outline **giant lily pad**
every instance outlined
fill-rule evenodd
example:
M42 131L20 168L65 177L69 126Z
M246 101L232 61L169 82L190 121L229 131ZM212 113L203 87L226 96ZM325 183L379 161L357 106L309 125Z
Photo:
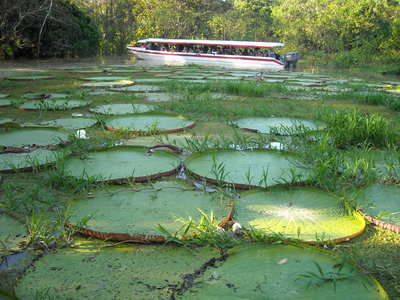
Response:
M0 107L2 107L14 105L20 102L19 100L13 99L0 99Z
M96 107L92 109L90 109L91 112L103 114L117 115L124 114L139 113L148 112L154 109L154 106L141 104L109 104L105 105L101 105Z
M80 78L80 80L87 81L107 81L124 80L129 80L129 78L128 77L120 76L113 76L109 75L111 76L102 76L92 77Z
M22 110L65 110L74 108L81 107L88 105L92 102L84 100L71 100L51 99L46 99L42 100L37 100L27 101L18 107Z
M327 300L336 299L356 300L361 299L371 300L388 299L387 294L374 278L338 256L326 251L311 247L296 245L269 245L255 244L257 245L239 246L231 249L227 259L219 264L217 268L209 268L190 285L184 288L180 295L176 295L175 299L265 299L277 300L298 299L323 299Z
M91 82L83 84L82 85L83 87L88 88L107 88L124 87L129 86L134 84L134 82L130 80L122 80L118 81L109 81L95 82Z
M146 100L153 102L161 102L170 101L171 99L171 95L167 93L144 93L146 94L142 94Z
M16 220L4 214L0 213L0 255L6 254L10 251L15 251L20 250L20 243L26 243L28 239L27 235L28 235L27 231L23 224Z
M6 128L0 130L0 146L12 146L16 147L32 145L39 145L41 146L58 144L62 141L68 140L69 134L65 131L60 129L40 127L26 127L22 128Z
M130 85L132 86L115 88L113 90L115 91L132 92L142 93L147 92L158 92L162 90L162 88L158 86L152 85Z
M251 131L263 133L273 133L286 135L300 133L306 131L312 131L321 129L324 127L322 124L310 120L285 118L271 117L273 118L246 118L238 120L233 123L239 127Z
M242 194L240 199L235 199L234 212L234 219L243 226L250 227L261 230L283 234L285 237L296 238L309 242L313 242L317 240L331 240L338 242L346 240L359 234L364 231L365 222L362 216L357 213L349 213L344 206L340 199L321 190L303 187L297 187L288 189L276 189L271 191L255 190L246 192Z
M5 98L9 96L9 94L4 94L0 93L0 98Z
M54 76L37 76L33 75L29 76L28 75L24 76L20 75L22 76L14 76L6 77L7 80L16 81L29 81L44 80L48 80L53 79L56 77Z
M43 99L52 98L65 98L69 96L68 94L52 93L46 93L36 92L34 93L28 93L23 95L22 98L28 99L31 100Z
M126 240L133 241L165 241L166 237L156 229L159 224L171 233L178 232L182 225L176 218L187 218L192 217L198 220L201 216L199 209L208 214L212 212L221 221L229 216L230 210L227 199L223 202L217 194L195 191L193 186L180 181L158 182L152 187L144 186L135 190L128 188L123 188L115 186L97 190L87 198L81 198L70 201L69 216L69 224L76 225L88 215L92 216L80 232L99 238L104 238L122 241Z
M300 162L296 154L276 150L258 149L240 151L228 149L223 150L210 150L191 154L185 161L185 166L188 171L194 175L212 182L223 183L233 183L236 187L243 188L248 188L256 186L261 186L265 187L279 183L284 183L294 181L305 180L308 176L310 172L306 169L297 167L296 164Z
M195 126L195 122L188 120L184 116L175 114L155 113L145 113L141 114L135 114L124 116L117 116L109 118L105 123L107 129L112 130L120 129L123 130L127 130L131 132L145 132L150 131L167 133L168 132L175 132L182 131L186 129L191 128Z
M208 248L199 248L195 250L175 246L123 245L109 247L105 244L86 241L79 244L77 249L69 248L60 248L56 252L44 256L19 280L16 289L16 295L22 299L28 299L35 295L46 295L46 298L69 299L170 299L174 288L181 284L183 276L194 271L213 258L219 256L218 251Z
M54 127L59 127L67 129L81 129L90 127L97 123L97 119L93 118L85 117L70 117L66 118L60 118L52 120L46 121L41 122L40 124L42 125Z
M92 178L98 181L120 182L128 179L136 181L143 181L168 175L175 173L180 164L180 157L169 152L159 151L150 152L146 147L124 146L118 146L90 152L83 158L71 158L66 161L66 171L72 176L80 178Z
M31 152L13 153L4 153L0 154L0 172L23 171L30 171L33 167L38 167L52 163L56 160L58 155L53 151L48 150L39 148Z
M361 210L368 220L379 226L393 231L400 234L400 185L373 185L365 189L362 199L360 199L364 204Z

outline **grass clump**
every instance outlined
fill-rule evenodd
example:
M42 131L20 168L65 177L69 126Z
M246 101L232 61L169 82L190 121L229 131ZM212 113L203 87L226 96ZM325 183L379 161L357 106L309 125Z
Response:
M327 131L331 137L335 146L340 149L344 149L352 147L356 147L363 144L367 144L376 148L384 149L399 142L400 138L399 129L387 119L378 114L362 115L356 110L349 111L339 111L333 114L326 114L321 118L327 125Z

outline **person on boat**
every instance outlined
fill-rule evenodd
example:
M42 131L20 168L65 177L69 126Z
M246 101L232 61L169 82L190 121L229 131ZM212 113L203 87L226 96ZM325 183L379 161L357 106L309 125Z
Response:
M188 51L188 49L185 45L183 49L182 52L183 53L187 53Z
M269 57L269 52L267 49L265 52L264 50L264 55L262 56L266 57Z

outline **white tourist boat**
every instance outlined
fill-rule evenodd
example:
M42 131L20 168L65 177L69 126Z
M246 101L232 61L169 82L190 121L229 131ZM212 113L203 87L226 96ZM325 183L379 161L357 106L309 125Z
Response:
M156 61L165 64L188 64L215 65L232 68L243 68L274 69L279 70L285 68L285 62L283 58L275 52L275 48L284 46L284 44L275 42L226 41L220 40L199 40L177 39L169 39L149 38L147 39L139 40L136 45L127 47L131 53L140 59Z

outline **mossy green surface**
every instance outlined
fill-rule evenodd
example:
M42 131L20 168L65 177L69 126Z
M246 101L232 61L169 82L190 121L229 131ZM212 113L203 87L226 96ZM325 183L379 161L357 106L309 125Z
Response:
M210 178L214 180L243 185L254 186L270 186L275 184L307 179L309 172L307 169L300 168L296 166L295 161L299 162L298 157L291 153L276 150L256 149L242 151L234 150L211 150L195 153L186 158L185 163L185 167L191 172L203 177ZM295 173L300 176L292 177Z
M88 153L83 159L77 158L71 158L66 161L66 171L69 175L80 178L93 177L99 180L108 180L144 177L155 175L173 170L180 165L180 159L177 155L159 150L150 153L147 148L136 146L117 146Z
M357 300L362 299L388 299L386 293L376 281L370 276L362 273L362 271L339 257L318 249L304 246L278 245L260 245L238 246L231 249L228 258L216 268L210 268L196 280L193 285L181 295L177 295L176 299L262 299L281 300L300 299L317 300L324 299L328 300L335 299ZM322 269L320 274L317 265Z
M88 241L81 241L77 248L69 248L59 249L54 253L43 256L19 281L16 290L16 295L22 299L30 299L36 295L41 296L46 295L60 299L170 299L173 289L181 284L183 275L193 272L209 260L220 255L218 251L208 248L199 248L193 251L183 247L139 245L134 244L106 247L109 245Z
M0 254L4 255L12 251L16 251L21 249L21 243L27 244L28 240L28 233L24 224L11 217L4 214L0 212Z
M322 190L303 187L295 187L283 189L274 189L269 191L255 190L242 193L241 198L234 200L234 219L243 226L260 230L277 233L289 238L297 238L304 241L335 240L341 239L361 233L366 225L364 219L359 213L348 212L344 205L343 200L336 197Z
M93 191L89 197L79 198L70 202L69 213L69 223L75 225L86 216L90 216L90 220L86 223L85 228L101 232L106 232L151 235L163 235L156 228L159 224L172 233L179 231L183 224L176 219L180 218L187 219L191 217L198 220L201 216L199 209L209 215L212 211L219 222L226 218L230 213L230 208L228 199L222 198L218 194L195 190L193 186L175 181L163 183L157 183L152 187L140 186L135 190L127 188L114 186Z

